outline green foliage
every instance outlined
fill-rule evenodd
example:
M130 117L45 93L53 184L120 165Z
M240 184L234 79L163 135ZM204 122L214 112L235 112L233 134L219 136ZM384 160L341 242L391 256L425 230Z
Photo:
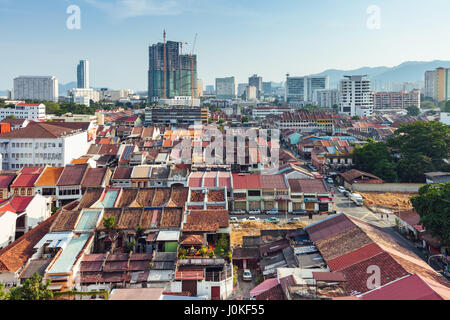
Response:
M443 184L428 184L420 188L418 195L410 198L414 208L421 217L420 222L431 235L438 238L443 246L450 246L450 182Z
M108 230L116 229L115 228L116 226L115 217L113 216L109 217L104 217L103 220L103 227Z
M47 300L53 298L53 292L47 288L49 287L50 281L42 282L42 276L35 272L31 279L26 279L23 285L16 287L11 289L10 294L10 300Z
M386 142L375 142L369 139L369 143L362 147L357 147L354 151L353 156L355 165L359 169L376 175L388 182L425 182L425 177L424 173L434 171L444 171L448 170L448 166L444 161L447 157L450 146L450 126L437 122L416 122L402 126L395 132L395 135Z
M202 247L199 251L202 256L206 256L206 255L208 251L206 247Z
M127 243L127 252L134 252L135 248L136 242L133 238L131 241Z
M5 285L3 284L5 283L0 283L0 301L5 300L9 300L10 298L10 297L9 293L4 290Z
M233 266L233 285L236 285L238 280L238 268L235 264L235 266Z
M96 110L97 109L93 106L88 107L85 105L81 105L73 103L68 103L66 102L62 104L60 104L50 101L44 101L43 103L45 104L46 108L46 113L49 114L53 114L59 116L60 116L67 113L80 114L94 115Z
M241 123L245 123L249 122L249 117L247 116L243 116L241 119Z
M411 106L407 107L407 109L408 115L413 116L418 116L420 113L420 109L416 106Z
M228 253L230 248L229 247L229 240L227 236L226 235L222 233L217 241L215 245L215 252L216 256L226 257L225 256L229 254Z
M352 117L352 120L361 120L361 117L356 115Z

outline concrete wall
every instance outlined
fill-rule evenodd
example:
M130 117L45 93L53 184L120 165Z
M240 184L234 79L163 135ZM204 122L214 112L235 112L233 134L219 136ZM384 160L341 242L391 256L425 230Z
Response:
M351 187L353 191L366 192L396 192L413 193L417 193L420 187L424 186L424 184L414 183L394 183L372 184L358 184L354 183ZM347 183L345 187L348 187Z

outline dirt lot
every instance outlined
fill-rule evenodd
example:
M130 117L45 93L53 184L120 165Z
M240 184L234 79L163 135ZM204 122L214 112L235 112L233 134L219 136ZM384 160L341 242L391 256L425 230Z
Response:
M288 229L295 229L304 227L308 224L304 222L297 222L294 224L278 224L259 222L249 221L238 223L232 225L231 242L232 247L242 247L242 240L244 236L253 236L260 235L260 230Z
M364 204L368 207L374 207L390 209L397 210L408 210L412 209L412 205L410 201L410 197L417 194L405 193L360 193L364 199Z

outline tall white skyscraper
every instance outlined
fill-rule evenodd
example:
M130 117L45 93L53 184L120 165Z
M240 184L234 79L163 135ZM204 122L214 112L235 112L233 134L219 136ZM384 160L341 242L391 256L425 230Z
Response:
M285 100L288 104L293 105L301 105L307 103L312 103L314 99L314 91L328 89L329 87L329 76L316 76L296 77L292 77L287 74L286 85L286 89Z
M80 60L80 61L77 67L77 88L85 89L89 89L90 88L89 79L89 61L87 60Z
M366 79L364 75L355 75L353 76L344 76L346 79L341 80L339 88L340 92L340 104L339 109L340 113L352 116L360 115L358 116L369 115L373 112L374 104L374 98L371 89L371 84L370 80Z
M14 79L14 99L19 100L25 100L52 101L57 102L59 94L58 85L58 79L53 76L21 76Z

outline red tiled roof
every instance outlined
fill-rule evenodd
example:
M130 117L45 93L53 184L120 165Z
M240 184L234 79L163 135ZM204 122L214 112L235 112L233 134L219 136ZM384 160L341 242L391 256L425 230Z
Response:
M48 233L51 225L58 215L58 212L40 224L6 247L0 250L0 272L15 272L22 268L31 256L33 255L34 251L33 247Z
M369 277L373 277L374 271L370 272L370 267L374 266L380 269L380 285L382 286L407 275L408 275L408 272L386 252L384 252L371 258L341 270L344 274L347 280L346 285L347 292L351 295L361 294L372 290L368 286Z
M55 123L48 123L30 122L30 124L26 127L6 133L0 135L1 138L6 139L10 138L14 139L29 138L45 138L52 139L67 135L72 133L77 130L59 126Z
M232 177L233 179L233 188L236 189L262 189L261 178L262 177L258 174L249 174L233 173Z
M67 165L64 169L59 179L58 178L57 186L64 186L81 185L81 182L87 169L90 166L86 164L82 165Z
M288 189L288 186L287 186L283 175L279 174L281 175L261 175L261 180L262 188L267 189Z
M33 187L40 174L19 174L19 175L14 181L11 185L11 187L15 188L18 187Z
M81 183L82 188L83 187L94 187L101 186L107 172L108 168L104 167L106 168L88 168L86 174L83 179Z
M334 259L328 260L327 263L332 271L338 271L365 260L377 255L384 251L375 243L370 244L365 246L359 249L339 257Z
M292 192L299 193L326 193L328 192L326 187L322 179L290 179L288 181Z
M311 240L315 242L316 241L328 238L340 233L348 230L355 227L355 225L345 214L341 214L308 226L305 228Z
M443 300L426 282L421 279L418 275L414 274L389 284L383 287L377 289L362 296L362 300Z
M14 174L4 174L0 175L0 188L8 188L13 180L15 179L16 175Z

